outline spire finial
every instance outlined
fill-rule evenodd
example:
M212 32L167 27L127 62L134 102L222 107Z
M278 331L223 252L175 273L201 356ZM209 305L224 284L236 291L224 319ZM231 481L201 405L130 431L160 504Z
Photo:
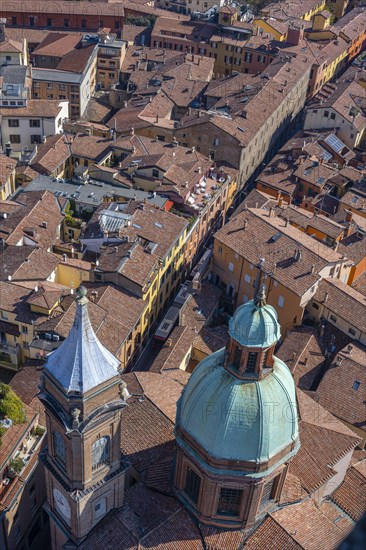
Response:
M264 307L266 304L266 298L265 285L262 285L261 289L260 289L255 297L254 302L255 306L259 308Z
M87 289L83 286L82 285L78 287L76 291L76 300L78 303L79 304L83 305L87 303L88 302L87 293Z

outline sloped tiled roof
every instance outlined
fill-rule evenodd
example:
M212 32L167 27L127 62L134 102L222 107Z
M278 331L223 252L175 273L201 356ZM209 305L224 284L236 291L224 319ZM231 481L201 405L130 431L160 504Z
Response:
M332 500L355 521L359 521L365 512L366 508L366 461L364 460L355 464L349 469L342 484L331 496Z
M316 397L319 403L337 417L357 427L366 431L366 412L365 408L366 396L366 349L360 345L351 344L352 352L348 353L348 347L339 352L336 358L330 367L326 372L317 389L316 393ZM338 358L342 361L337 365Z

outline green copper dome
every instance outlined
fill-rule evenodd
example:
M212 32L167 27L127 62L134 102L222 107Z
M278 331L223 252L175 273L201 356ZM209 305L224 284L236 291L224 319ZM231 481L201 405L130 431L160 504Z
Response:
M281 463L289 459L298 450L298 425L295 386L291 373L286 365L279 359L275 358L273 370L261 380L240 379L224 368L225 349L223 349L202 360L194 371L178 403L176 425L190 435L210 456L224 460L251 461L258 464L267 461L294 442L294 449L281 458ZM240 307L234 317L234 326L230 329L236 339L240 329L238 321L244 318L248 321L252 317L253 303ZM272 328L266 332L265 346L271 345L279 335L276 331L277 319L274 311L272 307L266 315L273 320ZM261 327L256 336L251 331L245 340L245 345L260 345L259 336L263 332ZM177 441L182 441L177 429ZM245 333L245 324L240 334ZM239 341L244 342L241 335ZM259 321L258 326L263 326Z
M276 311L272 306L268 305L259 297L255 301L251 300L238 308L229 323L229 335L242 346L257 348L267 348L275 344L280 338L280 328Z

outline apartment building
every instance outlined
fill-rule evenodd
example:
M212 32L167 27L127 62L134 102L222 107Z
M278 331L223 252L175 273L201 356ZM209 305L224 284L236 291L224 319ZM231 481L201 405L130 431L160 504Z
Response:
M357 344L353 341L338 352L332 363L325 373L316 391L316 398L319 403L341 421L349 428L353 430L362 440L358 446L364 449L366 442L366 430L364 424L364 403L366 396L366 374L365 370L366 358L365 348Z
M98 49L96 75L96 81L97 85L100 89L109 90L114 85L119 83L120 79L120 72L126 53L127 45L125 41L118 40L115 35L111 35L105 31L98 33L99 42L98 45Z
M230 74L234 71L252 74L263 71L266 67L278 54L278 48L271 44L267 37L257 36L250 36L255 32L255 27L239 26L221 26L219 33L216 25L197 21L171 21L167 18L159 17L154 26L151 37L151 43L154 48L162 48L175 51L188 52L209 57L214 59L214 72L217 77Z
M105 347L120 360L122 370L133 361L137 358L141 350L144 316L147 306L145 301L131 293L114 285L84 282L90 293L90 302L89 313L92 327L95 333ZM54 316L44 308L35 328L35 336L30 345L30 356L35 357L42 357L47 353L57 348L64 339L68 336L70 325L75 313L75 304L74 295L69 292L62 292L62 285L56 285L48 291L45 284L46 299L51 296L50 292L54 289L54 294L60 301L60 315Z
M315 294L320 280L326 277L334 277L347 281L351 265L342 255L275 215L274 209L245 208L235 216L215 235L212 268L212 280L226 291L226 302L234 308L251 299L258 288L264 285L266 289L267 302L276 308L281 323L283 336L294 326L301 324L306 306Z
M298 19L302 19L306 21L310 21L313 19L314 15L325 10L326 8L326 4L325 0L303 0L305 1L296 0L294 1L286 1L270 4L261 9L261 15L280 21L286 21L291 18Z
M72 172L72 162L70 154L70 148L67 141L68 137L63 134L55 134L57 135L47 137L40 146L36 146L32 154L22 166L18 168L17 175L17 180L22 183L31 181L41 174L57 178L66 178L70 176Z
M96 41L90 40L82 41L80 36L60 33L49 33L37 48L30 54L34 64L32 72L32 98L37 99L66 100L70 105L70 118L75 119L83 115L90 99L95 90L96 84L97 55L98 49Z
M337 328L351 339L357 341L364 346L366 343L366 324L365 326L366 313L365 296L348 285L343 280L326 278L320 282L318 287L314 295L307 306L307 314L309 318L318 321L324 320Z
M31 0L26 0L22 4L4 3L0 6L0 16L6 19L7 25L17 27L43 28L62 30L96 31L104 27L109 28L113 32L120 33L126 17L129 16L166 15L167 12L153 6L149 2L143 3L120 2L116 3L98 2L93 2L93 5L75 3L71 4L67 1L62 1L52 4L46 0L37 1ZM181 14L172 12L168 15L171 19L178 18L189 18Z
M119 285L140 298L148 305L143 319L142 332L144 338L156 319L167 305L179 286L184 266L184 248L188 223L184 218L146 204L131 201L123 204L115 203L102 205L95 212L80 236L80 242L92 258L95 254L96 263L93 276L95 281L109 282Z
M202 245L217 228L222 224L227 212L233 201L237 186L237 172L228 163L222 164L216 163L195 150L180 146L177 141L170 143L134 135L130 138L119 138L113 145L116 157L123 159L119 165L122 172L130 177L135 188L141 188L166 198L168 202L166 208L173 208L174 212L183 216L189 221L190 228L185 250L185 262L189 266Z
M3 201L0 206L3 220L0 224L0 237L6 245L12 245L19 246L28 245L41 247L48 251L52 249L53 244L59 239L62 233L63 217L64 219L63 210L66 204L66 200L59 199L54 196L53 192L46 191L19 193L11 202Z
M366 113L365 90L357 81L357 73L351 68L347 72L339 81L324 86L319 94L318 93L308 105L305 111L304 130L325 130L323 129L335 130L340 140L352 150L355 149L364 150L366 142Z
M363 8L355 8L339 20L334 26L326 29L324 38L315 45L309 42L309 55L317 60L313 64L310 78L308 94L312 97L329 81L339 77L348 64L359 55L363 48L366 40L366 10Z
M256 76L238 74L234 76L212 82L204 95L206 110L201 109L195 110L178 122L164 118L148 119L140 115L140 120L146 120L147 124L138 130L139 134L170 141L175 137L178 142L188 147L194 146L198 151L218 162L223 162L228 158L235 169L239 169L239 189L267 157L273 153L286 129L299 113L305 102L310 66L304 59L294 59L290 61L277 59L267 67L266 73Z
M39 374L35 368L29 367L28 371L34 371L35 377L22 376L23 380L19 384L22 393L26 395L26 402L22 402L9 386L1 383L1 391L2 397L7 399L9 410L5 423L1 419L0 457L0 547L9 550L16 550L29 548L39 542L38 535L45 523L43 512L43 505L45 498L45 491L43 467L39 461L39 453L44 445L45 429L41 425L41 416L38 411L40 407L34 398L37 391L37 381Z
M24 149L34 150L36 145L43 143L48 136L52 136L61 132L63 121L69 117L69 102L65 101L45 99L31 99L25 101L23 106L18 105L9 107L4 107L4 100L0 109L0 115L2 116L1 133L1 140L3 147L8 145L11 153L21 153Z
M2 18L0 21L0 66L7 65L28 65L28 57L27 42L23 37L20 41L12 39L7 35L5 25L6 27L6 19Z
M216 1L214 0L157 0L155 5L159 8L173 11L174 12L186 14L195 14L195 15L207 13L210 9L219 7L223 5L223 0Z

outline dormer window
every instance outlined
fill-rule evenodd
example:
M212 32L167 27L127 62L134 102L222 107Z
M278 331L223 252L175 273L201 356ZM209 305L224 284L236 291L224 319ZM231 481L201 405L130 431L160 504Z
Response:
M258 354L257 352L249 352L248 355L246 365L245 372L250 373L254 373L256 369L256 366Z

